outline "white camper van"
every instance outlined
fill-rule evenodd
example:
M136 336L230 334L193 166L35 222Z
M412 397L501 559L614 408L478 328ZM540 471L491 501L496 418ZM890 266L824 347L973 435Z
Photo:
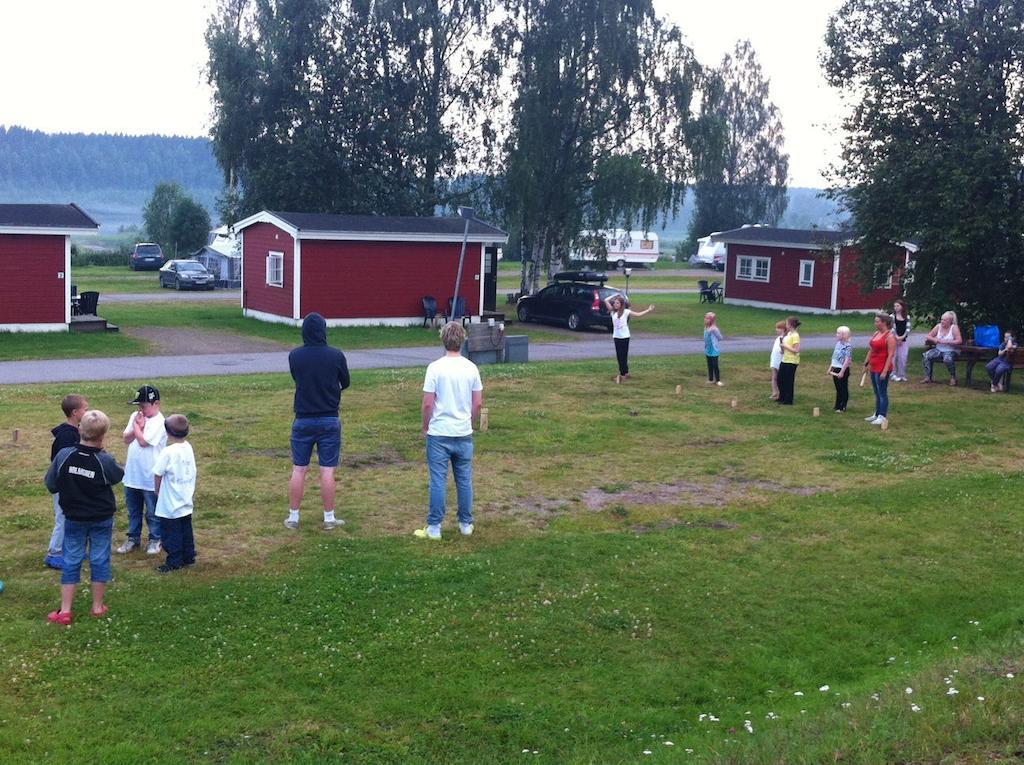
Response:
M613 231L597 231L596 236L603 236L606 247L606 260L609 265L621 269L628 265L637 265L653 267L659 256L659 240L656 233L617 229ZM591 248L573 250L572 260L591 261L598 260L599 254ZM591 232L583 231L580 238L592 238L596 235Z
M705 237L697 238L698 248L696 255L692 258L692 262L696 264L701 264L720 271L724 271L726 258L726 245L721 242L713 242L712 237L721 232L715 232Z

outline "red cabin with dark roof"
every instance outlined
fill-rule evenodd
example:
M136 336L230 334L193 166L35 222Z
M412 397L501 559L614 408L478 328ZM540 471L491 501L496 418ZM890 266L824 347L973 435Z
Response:
M267 321L299 325L305 315L315 311L323 315L331 326L366 325L409 325L423 322L423 297L434 296L442 313L454 292L467 220L459 217L412 217L337 215L264 211L238 222L234 227L242 242L242 307L245 315ZM496 279L496 248L507 241L507 233L481 221L470 218L459 292L465 300L465 315L480 316L493 300L493 288L488 299L487 282Z
M75 204L0 204L0 331L27 332L48 332L67 331L71 321L71 234L95 234L100 225Z
M848 231L784 229L761 226L745 226L738 229L713 234L711 239L726 244L725 301L730 304L825 313L878 311L888 306L902 293L902 279L917 248L909 242L893 245L892 268L880 269L871 288L864 290L857 262L860 255L855 235Z

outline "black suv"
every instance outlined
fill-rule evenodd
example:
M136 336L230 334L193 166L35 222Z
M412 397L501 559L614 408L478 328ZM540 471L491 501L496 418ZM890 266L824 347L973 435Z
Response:
M162 250L159 244L153 243L137 243L129 257L129 267L133 270L159 270L164 264L164 260Z
M566 324L570 330L578 331L591 326L601 326L610 330L612 326L611 317L604 300L613 295L621 294L619 290L605 287L606 274L585 271L557 272L550 284L533 295L521 297L517 304L517 317L522 322L545 322Z

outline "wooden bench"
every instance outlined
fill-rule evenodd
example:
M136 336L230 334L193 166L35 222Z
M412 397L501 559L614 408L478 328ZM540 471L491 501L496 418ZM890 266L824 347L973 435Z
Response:
M997 349L968 345L961 346L958 361L965 361L966 369L965 380L967 387L971 387L974 366L979 363L986 364L997 356ZM1015 369L1024 369L1024 354L1018 349L1009 354L1008 359L1012 366L1003 377L1003 386L1005 391L1009 391L1011 383L1012 374Z

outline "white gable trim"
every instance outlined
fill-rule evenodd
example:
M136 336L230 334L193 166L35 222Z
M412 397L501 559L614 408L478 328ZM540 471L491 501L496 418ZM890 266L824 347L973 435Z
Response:
M233 229L237 232L257 223L269 223L287 232L297 239L303 239L329 241L367 241L461 243L463 238L461 233L446 234L406 233L383 231L376 232L318 231L302 231L283 219L266 210L234 223ZM497 234L470 234L466 242L486 244L504 244L508 242L508 235L501 236Z
M294 237L297 237L299 232L296 228L282 219L266 211L263 211L235 223L231 228L237 232L241 232L246 228L257 223L268 223L277 227L285 231Z
M72 234L81 235L95 235L99 231L95 228L87 228L67 227L63 228L35 227L2 226L0 229L0 234L35 235L60 236L67 236Z

